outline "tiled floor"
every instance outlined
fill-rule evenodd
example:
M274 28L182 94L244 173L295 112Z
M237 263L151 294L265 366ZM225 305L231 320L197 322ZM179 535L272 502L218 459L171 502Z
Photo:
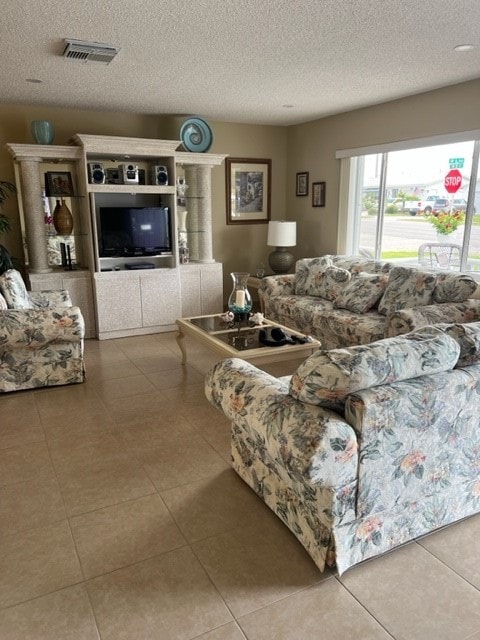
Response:
M480 640L480 517L474 517L353 569L339 578L333 573L321 574L296 539L229 468L229 423L208 404L203 394L203 375L214 359L188 341L189 366L184 368L172 333L102 342L86 342L87 383L80 385L0 396L0 640L184 640L196 638L212 640ZM271 373L286 374L293 364L270 367Z

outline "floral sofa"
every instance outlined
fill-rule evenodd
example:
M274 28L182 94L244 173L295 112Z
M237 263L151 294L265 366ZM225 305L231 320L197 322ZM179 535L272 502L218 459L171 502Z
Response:
M0 275L0 392L7 392L46 386L61 385L83 382L85 375L83 354L85 329L83 315L78 307L73 307L68 292L64 290L52 291L27 292L22 277L18 271L11 269Z
M357 563L390 550L417 537L480 511L480 323L430 325L411 333L369 344L334 350L318 350L303 362L291 377L277 379L241 359L227 359L216 364L207 374L205 388L207 398L232 421L231 443L234 469L296 536L322 571L325 564L336 565L340 574Z
M396 336L429 324L441 322L469 322L480 320L480 300L471 298L477 289L477 282L467 274L448 271L432 272L357 256L331 256L303 259L296 262L295 274L272 276L262 279L259 290L266 317L286 326L311 335L320 340L323 347L328 349L359 344L366 344L383 338Z

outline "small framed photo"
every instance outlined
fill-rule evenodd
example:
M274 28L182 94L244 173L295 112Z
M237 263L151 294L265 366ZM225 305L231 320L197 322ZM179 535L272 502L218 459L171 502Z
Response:
M325 207L326 186L326 182L316 182L312 184L312 207Z
M308 196L309 178L309 172L300 172L296 174L296 196Z
M66 197L74 195L72 177L70 172L45 172L45 184L46 196L51 197Z
M266 224L270 219L271 184L271 169L272 163L270 159L226 158L226 200L227 224Z

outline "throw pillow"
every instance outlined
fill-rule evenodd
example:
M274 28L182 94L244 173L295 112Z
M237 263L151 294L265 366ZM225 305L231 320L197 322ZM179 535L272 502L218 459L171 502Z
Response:
M350 282L351 275L348 270L332 266L326 268L318 282L317 290L320 297L328 300L333 301L339 296L345 287Z
M386 315L400 309L409 308L428 305L432 303L433 296L433 292L436 282L436 275L431 273L423 272L413 268L403 267L396 266L390 271L388 284L378 307L379 313Z
M441 273L437 275L437 280L433 295L433 300L438 303L455 302L463 302L473 295L477 288L477 283L472 277L462 273Z
M0 291L7 303L9 309L27 309L32 307L25 285L20 273L13 269L9 269L0 276Z
M440 329L430 326L399 337L385 339L369 344L327 351L319 350L300 365L291 378L289 393L298 400L342 412L344 400L348 394L367 388L449 370L456 365L460 349L458 343Z
M480 322L462 324L458 323L454 324L437 324L436 326L444 330L446 334L456 340L460 348L460 353L456 367L463 367L472 365L480 362Z
M314 296L319 295L318 290L319 285L325 271L328 267L332 266L332 260L330 256L325 256L309 260L307 259L297 261L296 265L295 282L295 295L309 295Z
M361 272L352 276L350 281L340 293L335 300L335 306L338 308L344 308L355 313L362 314L373 308L381 298L388 284L388 274L379 274Z

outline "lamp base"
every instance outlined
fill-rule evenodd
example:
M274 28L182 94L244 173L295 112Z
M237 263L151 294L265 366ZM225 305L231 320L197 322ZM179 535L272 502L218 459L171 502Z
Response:
M270 253L268 260L270 266L272 270L275 274L284 274L288 273L293 265L294 261L294 256L288 251L286 247L276 247L276 250Z

